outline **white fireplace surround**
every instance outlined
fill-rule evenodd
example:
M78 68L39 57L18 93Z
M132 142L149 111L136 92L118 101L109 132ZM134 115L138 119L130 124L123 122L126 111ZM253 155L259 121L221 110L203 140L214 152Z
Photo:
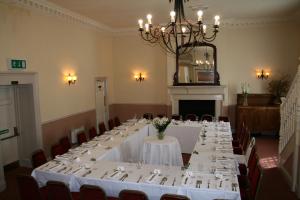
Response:
M226 86L169 86L168 88L168 92L170 96L172 104L172 114L179 114L179 100L215 100L215 117L217 118L222 114L222 110L224 98L225 90Z

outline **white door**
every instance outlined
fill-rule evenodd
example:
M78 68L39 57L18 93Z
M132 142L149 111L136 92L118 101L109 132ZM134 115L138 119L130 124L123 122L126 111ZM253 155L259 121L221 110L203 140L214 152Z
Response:
M15 99L15 88L12 86L0 86L0 138L2 145L1 144L2 155L2 159L3 165L6 165L14 162L19 160L18 149L18 140L17 135L15 135L16 126Z
M107 128L107 123L109 114L108 114L107 95L107 83L106 79L102 79L100 80L96 80L96 112L97 128L98 132L98 125L100 122L104 122Z

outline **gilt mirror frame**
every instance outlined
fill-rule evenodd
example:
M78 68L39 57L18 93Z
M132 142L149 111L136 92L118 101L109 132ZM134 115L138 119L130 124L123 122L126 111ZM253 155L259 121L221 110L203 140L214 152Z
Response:
M179 46L179 47L176 51L176 72L174 73L173 80L173 85L176 86L190 86L209 85L220 85L220 81L219 74L217 70L217 51L216 46L210 43L202 42L197 42L193 43L186 44L183 46ZM180 48L184 47L188 47L193 47L191 48L206 46L211 47L213 50L214 69L214 78L213 82L203 82L181 83L179 81L179 55L180 57L179 52Z

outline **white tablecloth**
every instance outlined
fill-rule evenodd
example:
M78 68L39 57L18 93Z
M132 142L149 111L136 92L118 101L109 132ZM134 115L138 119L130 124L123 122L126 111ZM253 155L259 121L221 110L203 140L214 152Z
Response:
M69 185L70 189L75 192L79 191L81 185L86 184L97 185L103 188L108 196L118 197L120 191L124 189L134 189L144 191L151 200L159 200L163 194L168 193L185 195L192 199L210 200L217 199L227 199L240 200L239 187L238 189L236 172L231 157L233 154L226 142L231 139L229 124L196 124L199 129L199 133L189 165L187 169L176 166L170 166L130 163L127 162L136 161L140 151L141 153L143 139L149 134L152 126L144 122L123 127L121 133L116 130L108 133L110 134L98 137L91 141L76 148L54 160L47 163L35 169L32 174L36 179L40 186L44 186L49 180L61 181ZM126 174L125 180L119 180ZM161 180L166 179L164 183Z
M149 136L144 139L142 158L143 163L148 164L176 166L182 166L183 164L180 146L176 138L171 136L165 136L163 140L159 140L156 135L152 135L154 136Z

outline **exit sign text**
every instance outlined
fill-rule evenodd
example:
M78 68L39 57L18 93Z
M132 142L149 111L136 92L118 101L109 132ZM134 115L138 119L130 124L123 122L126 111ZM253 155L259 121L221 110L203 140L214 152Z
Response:
M26 69L26 60L15 59L11 59L10 65L11 69Z

